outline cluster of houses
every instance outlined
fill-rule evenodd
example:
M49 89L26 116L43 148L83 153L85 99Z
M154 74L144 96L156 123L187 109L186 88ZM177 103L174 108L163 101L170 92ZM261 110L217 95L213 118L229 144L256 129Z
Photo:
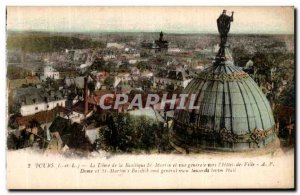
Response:
M117 112L127 112L133 115L146 115L157 120L165 126L171 126L174 110L167 109L162 111L156 111L152 109L141 110L134 107L130 109L128 103L116 109L104 110L100 108L100 98L106 94L128 94L130 99L136 92L145 95L152 93L160 94L174 92L180 93L204 66L201 61L193 60L193 53L174 47L169 47L169 42L165 40L161 31L159 39L151 43L143 42L140 48L135 48L122 43L112 42L107 44L106 48L99 51L88 49L70 49L65 51L67 62L77 62L76 70L82 74L75 76L62 76L62 73L49 64L44 67L41 75L32 74L21 79L8 80L9 127L8 134L9 149L16 149L33 146L45 149L49 152L65 152L72 151L72 148L79 148L83 150L93 150L101 132L107 129L110 117ZM108 71L103 66L116 66L115 68L122 71ZM146 57L142 56L141 51L146 51L152 55ZM115 99L105 100L105 104L113 104ZM251 69L254 63L248 62L246 68ZM162 55L166 59L159 59Z
M71 49L65 51L69 56L68 60L85 62L77 66L77 70L84 73L74 77L64 76L53 66L49 63L40 71L40 75L33 73L23 79L8 80L9 104L9 111L8 149L18 149L26 147L31 147L44 148L46 152L65 153L74 149L91 150L95 147L96 141L100 135L100 131L104 131L107 127L108 120L115 112L127 112L133 115L146 115L165 125L171 125L166 119L172 117L172 110L158 112L152 109L139 110L135 107L130 109L128 103L116 109L106 110L101 109L99 105L101 97L106 94L127 94L131 99L133 94L138 93L145 95L148 93L160 91L162 93L171 85L175 88L184 89L191 79L191 73L181 64L172 62L168 62L165 68L159 67L152 68L146 67L142 68L136 65L139 61L147 64L148 59L142 58L138 51L123 44L115 43L107 43L107 47L100 52L101 60L105 62L115 62L119 68L127 61L128 67L123 71L118 71L110 72L93 68L99 57L89 50L79 52ZM156 42L157 46L167 50L167 43L162 37ZM114 99L110 100L106 100L105 104L113 104Z

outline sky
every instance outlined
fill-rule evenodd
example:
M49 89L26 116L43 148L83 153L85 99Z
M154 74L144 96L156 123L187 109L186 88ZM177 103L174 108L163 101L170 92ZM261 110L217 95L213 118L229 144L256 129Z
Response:
M230 33L269 34L294 34L294 7L7 7L7 30L28 31L72 32L154 32L163 31L167 33L218 33L217 29L216 20L225 8L229 14L234 10L234 20L231 26Z

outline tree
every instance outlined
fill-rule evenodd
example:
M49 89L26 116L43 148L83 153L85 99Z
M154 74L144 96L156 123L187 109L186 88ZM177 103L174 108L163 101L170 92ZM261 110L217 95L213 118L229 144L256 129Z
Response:
M17 148L18 144L18 140L17 137L13 134L9 134L7 138L7 148L8 150L19 149Z
M173 92L175 88L174 84L172 82L171 84L167 84L166 86L166 90L170 92Z
M289 83L295 81L293 81L295 76L294 73L294 65L293 67L294 61L294 54L288 53L263 53L257 52L252 59L254 67L255 67L256 71L256 76L258 80L259 83L263 84L268 82L268 83L272 84L273 87L270 95L269 96L273 99L275 104L280 103L279 98L282 92L282 81L285 80Z
M95 91L95 86L94 82L88 82L87 86L88 88L91 92Z
M136 66L137 66L137 67L140 71L144 71L144 70L148 69L147 63L142 61L141 61L139 62L138 62Z
M241 47L237 47L232 50L233 57L235 64L235 65L239 66L244 67L249 60L251 59L251 54L246 50L244 46L239 46Z
M158 145L156 144L155 135L158 129L158 126L156 121L148 117L144 116L133 116L126 113L120 113L114 115L109 118L108 129L102 132L104 138L103 142L110 146L113 151L118 151L128 152L144 150L148 151L154 148Z
M114 78L111 76L109 77L104 81L104 85L109 86L113 86L114 82Z
M89 68L90 71L103 71L105 68L105 60L104 62L103 58L96 58L93 63Z
M279 100L281 104L286 106L295 107L295 87L294 82L289 82L291 83L288 83L286 88L283 90L281 94L282 94L279 99Z
M116 64L113 62L107 62L104 67L104 71L105 71L109 73L115 72L116 70Z
M90 39L82 39L75 37L55 36L51 36L48 34L43 33L35 34L21 33L23 34L17 33L13 33L8 35L7 40L7 48L10 49L20 49L24 52L35 52L40 53L45 52L43 53L50 52L63 51L71 46L75 49L90 48L94 48L98 47L103 48L105 45L101 42L93 41Z

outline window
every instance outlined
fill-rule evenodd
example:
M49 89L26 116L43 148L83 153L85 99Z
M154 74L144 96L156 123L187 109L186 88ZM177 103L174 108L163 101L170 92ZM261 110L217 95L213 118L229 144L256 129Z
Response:
M49 108L49 105L47 105L47 108Z
M35 110L38 110L38 107L35 107Z

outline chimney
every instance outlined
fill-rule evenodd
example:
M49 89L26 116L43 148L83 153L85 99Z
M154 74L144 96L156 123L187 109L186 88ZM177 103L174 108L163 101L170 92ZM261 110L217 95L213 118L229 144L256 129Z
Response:
M87 77L85 77L84 80L84 115L86 116L88 113L88 94L87 81Z

